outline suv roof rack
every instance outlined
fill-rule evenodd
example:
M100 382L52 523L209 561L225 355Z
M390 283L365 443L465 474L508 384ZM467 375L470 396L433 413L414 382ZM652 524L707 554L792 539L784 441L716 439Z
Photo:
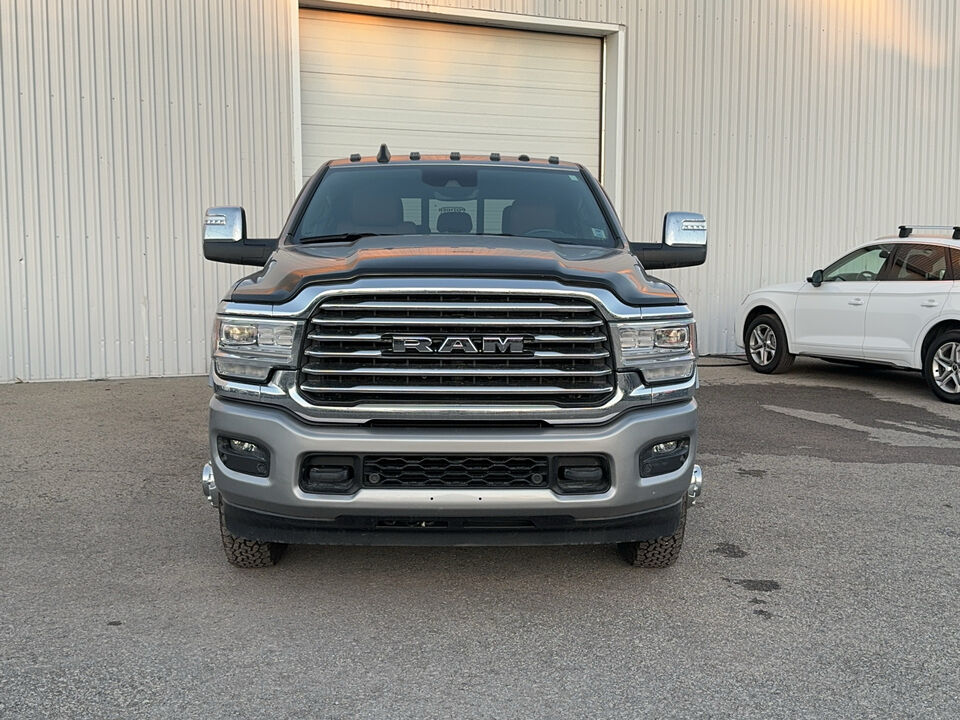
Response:
M918 225L899 225L899 238L905 238L910 237L914 230L929 230L952 231L952 239L960 239L960 225L950 226Z

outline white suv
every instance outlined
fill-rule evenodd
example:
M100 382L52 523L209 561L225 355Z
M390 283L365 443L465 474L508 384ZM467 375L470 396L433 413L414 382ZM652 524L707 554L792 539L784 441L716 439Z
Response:
M797 354L833 360L882 364L921 370L933 392L943 401L960 403L960 227L901 226L898 237L884 237L858 248L822 270L815 271L806 281L772 286L751 292L742 302L738 317L739 340L752 367L760 373L779 373L788 370Z

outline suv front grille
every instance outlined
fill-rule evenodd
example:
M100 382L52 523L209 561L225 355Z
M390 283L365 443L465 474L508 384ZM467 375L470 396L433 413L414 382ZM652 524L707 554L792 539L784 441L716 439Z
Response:
M594 305L580 298L505 294L455 293L370 294L331 297L322 303L308 325L298 381L301 394L314 405L353 405L364 403L454 405L473 404L597 406L611 397L615 388L606 323Z

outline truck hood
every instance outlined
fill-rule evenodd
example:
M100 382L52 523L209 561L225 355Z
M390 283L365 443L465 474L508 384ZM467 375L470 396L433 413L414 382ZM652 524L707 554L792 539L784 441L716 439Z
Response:
M334 242L303 245L281 245L264 267L236 283L229 298L236 302L281 303L290 299L306 286L349 282L360 277L486 277L554 280L574 286L602 287L611 291L627 304L638 306L675 304L680 301L673 286L644 274L633 255L621 248L604 248L556 243L546 239L490 236L431 236L368 237L351 242Z

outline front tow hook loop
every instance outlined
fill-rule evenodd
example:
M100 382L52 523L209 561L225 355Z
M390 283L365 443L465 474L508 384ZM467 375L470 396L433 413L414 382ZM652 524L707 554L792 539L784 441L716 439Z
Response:
M703 478L701 467L698 465L694 465L692 475L691 482L687 490L687 496L688 504L693 505L701 495Z
M211 505L215 507L219 507L219 492L217 488L212 467L210 463L206 463L203 468L201 481L203 494Z

